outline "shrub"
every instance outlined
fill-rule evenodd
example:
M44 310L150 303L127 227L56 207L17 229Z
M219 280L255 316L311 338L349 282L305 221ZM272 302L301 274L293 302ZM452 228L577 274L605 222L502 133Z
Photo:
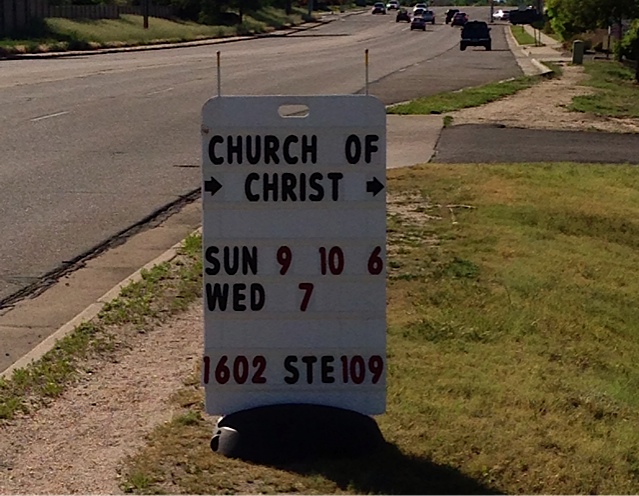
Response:
M633 60L637 60L638 53L637 50L637 44L639 40L639 19L635 19L632 23L629 29L620 42L616 55L620 58L626 57Z

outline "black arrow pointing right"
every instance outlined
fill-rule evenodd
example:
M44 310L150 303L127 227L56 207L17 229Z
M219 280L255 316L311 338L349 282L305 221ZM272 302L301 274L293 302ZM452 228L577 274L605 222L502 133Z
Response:
M384 189L384 184L379 181L376 177L373 177L373 179L366 182L366 191L370 193L373 193L373 196L375 196L381 191Z
M204 190L210 193L212 197L213 196L222 188L222 184L218 182L215 178L211 177L210 180L205 181L204 184Z

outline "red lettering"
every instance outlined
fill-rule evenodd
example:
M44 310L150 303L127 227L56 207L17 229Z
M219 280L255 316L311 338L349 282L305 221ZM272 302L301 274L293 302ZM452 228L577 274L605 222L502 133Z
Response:
M374 275L378 275L382 272L383 268L383 261L380 256L381 251L381 247L377 246L373 251L370 256L368 260L368 270L370 274Z
M203 383L208 385L210 373L210 357L206 356L203 359Z
M219 359L216 364L213 376L216 383L223 385L231 382L237 384L244 384L250 379L251 383L256 384L263 384L268 381L264 375L266 370L267 364L266 358L261 355L254 356L252 360L247 356L239 355L230 360L227 355L223 355ZM207 385L210 381L210 375L211 361L210 357L206 356L203 359L203 383Z
M382 356L378 355L371 355L367 361L360 355L349 357L343 354L340 358L342 373L342 382L346 384L352 381L355 384L363 384L369 376L371 384L377 384L383 376L384 368L384 360Z
M276 257L278 262L281 266L280 275L285 275L290 267L292 260L292 254L291 249L287 246L281 246L277 251Z
M300 311L306 311L314 288L314 285L311 283L300 283L298 287L300 290L304 291L304 293L300 307Z
M265 356L255 356L252 364L256 369L256 370L252 378L252 383L257 384L263 384L267 382L266 378L263 375L266 368L267 362Z
M328 250L324 247L319 247L320 259L320 271L322 275L327 275L327 270L333 275L338 275L342 273L344 268L344 255L343 251L340 247L334 246Z

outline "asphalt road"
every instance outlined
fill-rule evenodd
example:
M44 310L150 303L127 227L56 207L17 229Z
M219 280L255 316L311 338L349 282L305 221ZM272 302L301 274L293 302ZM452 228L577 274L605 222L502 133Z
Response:
M615 134L599 132L560 131L508 128L491 125L461 125L442 129L435 154L431 162L442 163L519 163L568 161L583 163L620 163L639 164L639 134Z
M370 92L387 104L519 75L520 71L509 51L501 26L493 30L494 51L458 50L459 30L442 24L444 8L436 9L438 23L426 32L410 31L408 24L395 22L395 16L352 15L299 34L196 47L37 60L0 60L0 308L9 296L41 280L44 275L56 269L200 186L200 111L203 103L216 92L215 51L222 51L222 94L245 95L288 94L350 94L364 91L364 49L370 49ZM473 18L488 18L488 8L468 10Z

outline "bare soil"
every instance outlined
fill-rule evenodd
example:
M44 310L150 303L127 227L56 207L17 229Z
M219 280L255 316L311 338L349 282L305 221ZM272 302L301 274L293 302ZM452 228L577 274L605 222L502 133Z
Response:
M118 468L125 459L143 445L146 434L159 424L170 420L173 415L170 398L183 384L184 380L194 371L202 348L201 305L194 304L190 309L146 334L141 334L111 362L90 364L90 370L77 385L68 390L48 407L0 427L0 494L120 494Z
M534 129L599 131L621 133L639 133L639 119L599 117L593 114L568 111L567 107L575 96L594 94L594 88L582 85L587 77L584 73L583 66L564 65L562 77L547 80L516 94L480 107L469 108L449 113L453 118L453 124L500 124L511 127Z
M0 427L0 494L67 494L71 493L114 494L121 493L118 469L126 458L143 445L145 437L155 426L171 419L173 414L170 398L196 366L202 345L201 305L198 301L187 311L147 334L142 334L125 350L121 350L113 362L94 364L91 372L48 407ZM582 85L585 76L581 67L565 65L563 77L546 81L512 96L479 108L466 109L452 113L455 124L472 123L499 123L514 127L547 129L592 130L619 132L639 132L639 121L631 119L607 119L591 115L569 112L565 108L574 96L588 94L592 89ZM403 201L394 206L401 211Z

